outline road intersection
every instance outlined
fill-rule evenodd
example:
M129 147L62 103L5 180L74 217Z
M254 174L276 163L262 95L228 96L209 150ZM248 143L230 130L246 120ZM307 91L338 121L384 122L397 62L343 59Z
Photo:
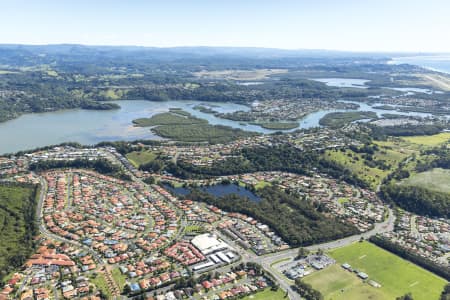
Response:
M301 299L298 293L293 290L291 281L273 268L274 263L282 260L293 259L297 256L299 248L294 248L261 256L258 256L252 252L243 249L227 238L219 233L217 233L220 237L228 242L239 254L242 259L235 264L243 262L251 262L260 264L264 268L267 273L271 274L283 290L287 291L290 299L295 300ZM358 241L362 238L367 239L374 235L393 230L395 218L393 211L389 207L388 212L388 216L384 222L375 224L373 229L364 233L325 243L304 247L311 251L315 251L319 249L328 250L344 246ZM40 175L39 177L41 186L38 204L37 205L37 213L40 231L45 237L62 242L74 245L89 252L99 264L104 265L105 261L94 251L90 248L75 241L69 240L49 232L43 224L42 220L43 212L43 204L47 190L47 183ZM132 175L132 179L144 184L144 182Z

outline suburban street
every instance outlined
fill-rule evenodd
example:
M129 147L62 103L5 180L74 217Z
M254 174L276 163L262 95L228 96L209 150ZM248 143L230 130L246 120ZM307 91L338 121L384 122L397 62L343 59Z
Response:
M367 239L374 235L392 230L394 225L395 217L393 211L389 208L389 216L384 222L376 224L375 228L367 232L360 234L347 237L342 239L329 242L321 244L318 244L306 247L305 248L311 251L315 251L319 249L326 250L330 250L336 248L342 247L358 241L362 238ZM262 264L267 264L269 265L277 261L282 260L287 258L291 258L295 257L298 253L298 248L294 248L271 254L266 255L261 257L256 257L255 262Z
M252 262L260 264L265 270L273 276L283 290L288 292L289 298L295 300L301 300L300 295L291 288L292 282L271 266L278 261L286 259L292 259L297 256L299 248L294 248L261 256L258 256L252 252L243 249L236 244L221 233L217 232L218 236L229 243L239 254L241 258L239 261L231 265L225 266L219 269L221 271L229 271L232 265L238 264L242 262ZM367 232L347 237L342 239L320 244L304 247L311 251L315 251L319 249L328 250L345 246L358 241L362 238L367 239L376 234L393 230L395 218L393 211L389 207L388 216L385 221L381 223L377 223L373 229ZM39 228L41 233L47 237L62 242L69 243L86 250L93 256L98 263L105 264L104 260L94 251L86 246L79 243L54 234L48 231L43 224L42 220L44 199L47 191L47 182L41 177L39 178L41 185L39 200L37 207L37 214L39 221ZM142 180L138 179L130 172L129 173L133 179L143 184ZM169 291L167 287L157 291ZM184 220L182 220L182 228L186 225Z
M43 204L45 196L47 189L47 184L45 180L40 176L39 177L40 183L41 185L39 199L36 207L39 225L39 229L42 234L48 238L61 242L71 244L86 250L91 254L98 263L102 263L103 259L94 251L86 246L72 240L69 240L49 232L43 224L42 220L43 210Z
M299 295L292 289L290 284L286 277L283 276L272 268L271 264L284 259L294 258L297 256L299 248L293 248L284 251L266 255L260 257L255 255L251 255L246 251L239 251L244 261L251 261L259 264L263 266L263 268L275 277L283 290L287 290L289 295L290 299L301 299ZM338 240L321 244L312 245L305 248L311 251L315 251L319 249L328 250L345 246L358 241L362 238L367 239L376 234L393 230L395 219L393 211L389 207L389 214L386 220L381 223L377 223L373 229L367 232L360 234L351 236Z

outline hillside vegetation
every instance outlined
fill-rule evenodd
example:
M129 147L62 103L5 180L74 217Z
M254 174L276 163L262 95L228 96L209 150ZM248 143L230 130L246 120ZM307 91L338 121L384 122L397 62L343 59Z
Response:
M386 200L394 203L404 209L421 215L425 215L450 218L450 193L440 192L417 186L406 186L392 183L381 187L381 191L383 196Z
M202 192L198 190L193 191L188 197L195 201L201 201L213 205L230 212L238 212L246 214L265 224L269 225L279 235L292 246L302 246L315 244L337 239L357 233L357 229L351 225L340 222L333 217L327 217L315 208L313 204L296 195L288 194L274 187L264 187L256 193L263 199L257 203L245 198L233 194L218 198Z
M36 198L36 192L37 188L33 186L6 184L0 184L0 234L1 238L0 249L0 280L15 268L21 266L32 252L34 245L33 238L37 233L37 227L35 223Z

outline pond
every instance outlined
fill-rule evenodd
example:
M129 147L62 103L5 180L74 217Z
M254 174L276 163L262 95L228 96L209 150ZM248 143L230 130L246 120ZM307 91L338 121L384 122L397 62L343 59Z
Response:
M222 197L228 195L234 194L243 197L249 198L250 201L258 202L262 199L254 193L246 188L235 184L215 184L217 185L206 186L200 187L201 190L213 196L218 197ZM164 188L178 195L186 196L190 193L190 189L183 187L173 187L165 183Z

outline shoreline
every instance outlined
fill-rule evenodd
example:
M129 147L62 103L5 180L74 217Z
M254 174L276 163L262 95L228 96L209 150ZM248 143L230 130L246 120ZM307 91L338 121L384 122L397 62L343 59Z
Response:
M397 65L404 64L408 64L418 66L425 69L436 72L444 73L450 75L450 69L446 70L428 66L415 62L418 59L422 59L433 58L444 57L444 56L435 56L431 55L429 56L420 56L406 57L392 58L386 63L389 64L393 64ZM450 56L445 56L448 59L436 60L431 60L434 61L441 61L448 62L450 66ZM407 61L402 60L406 58ZM407 60L411 60L411 62L407 62L409 61Z

